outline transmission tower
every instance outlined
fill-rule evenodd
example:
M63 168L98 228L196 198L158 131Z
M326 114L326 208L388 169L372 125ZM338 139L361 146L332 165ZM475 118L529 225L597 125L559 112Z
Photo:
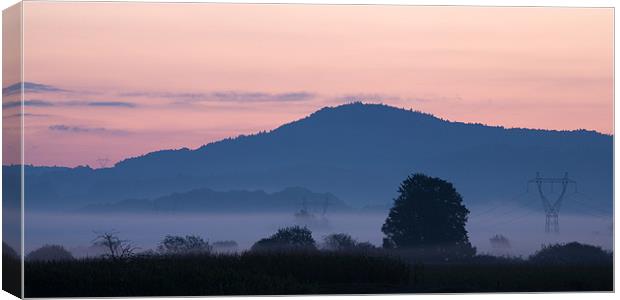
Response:
M530 184L536 184L539 196L541 200L546 214L545 229L545 233L559 233L559 225L558 216L561 206L563 198L569 185L574 184L576 190L576 182L568 177L567 171L562 178L558 178L542 177L538 171L535 178L528 181L528 190ZM553 191L554 184L560 184L561 188L561 191L557 199L552 203L543 192L543 186L548 183Z

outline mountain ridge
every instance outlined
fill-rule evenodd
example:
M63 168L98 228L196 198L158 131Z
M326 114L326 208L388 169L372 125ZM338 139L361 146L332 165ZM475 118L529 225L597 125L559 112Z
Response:
M565 130L519 127L507 127L500 125L490 125L482 123L472 122L453 121L436 116L432 114L417 110L393 107L385 104L371 104L360 102L353 102L341 105L324 107L302 118L289 122L270 130L249 134L241 134L234 137L229 137L204 144L194 149L186 147L175 149L163 149L128 158L123 159L114 165L124 164L135 159L143 158L147 156L175 152L189 152L205 150L209 146L215 145L229 141L233 141L240 138L250 138L265 135L293 126L297 123L302 122L318 115L337 110L352 107L375 107L388 108L396 111L416 114L419 117L426 118L429 120L461 125L481 126L489 128L500 129L511 131L535 131L553 133L583 133L613 137L613 134L602 133L594 130L583 129Z
M359 206L389 203L394 197L399 184L408 174L420 172L450 180L462 194L466 202L473 205L510 197L521 192L525 182L533 177L537 171L549 176L559 176L568 171L598 203L610 208L613 188L612 178L613 136L590 131L560 131L529 129L508 129L498 126L446 121L429 114L383 105L355 103L347 105L324 108L302 119L282 125L271 131L225 139L204 145L196 149L164 150L125 160L110 168L100 169L60 170L52 174L44 172L27 172L27 191L34 207L51 209L56 205L66 207L96 203L111 202L129 198L152 198L178 191L207 187L218 190L245 189L261 189L267 191L276 191L291 186L302 186L311 190L329 191L351 205Z

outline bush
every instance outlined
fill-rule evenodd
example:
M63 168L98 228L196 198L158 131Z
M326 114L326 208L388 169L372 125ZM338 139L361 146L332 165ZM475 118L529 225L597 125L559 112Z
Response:
M307 227L293 226L291 227L281 228L274 234L268 238L261 239L251 247L251 251L312 251L316 250L316 243L312 236L312 232Z
M557 244L546 246L542 246L544 247L528 258L531 263L542 264L565 265L595 265L612 264L613 260L612 254L599 247L575 242L564 244Z
M323 248L327 250L334 251L344 251L351 250L357 245L357 241L347 234L343 233L336 234L330 234L324 238Z
M73 255L67 250L63 247L59 245L45 245L31 252L26 256L26 260L31 261L66 261L74 259Z
M178 255L199 254L210 253L212 250L212 246L209 245L208 241L206 241L201 237L192 235L188 235L184 237L178 236L167 235L160 243L158 247L158 251L163 254Z
M331 234L325 237L323 243L323 249L330 251L368 251L377 248L369 242L361 242L361 243L354 239L350 235L343 233L339 233L335 234Z

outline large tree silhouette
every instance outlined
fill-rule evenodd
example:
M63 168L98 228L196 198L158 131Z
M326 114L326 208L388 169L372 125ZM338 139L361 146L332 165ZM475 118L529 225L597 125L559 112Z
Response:
M427 176L423 174L414 174L402 182L398 191L400 195L394 200L394 204L382 228L383 233L387 236L384 240L384 248L414 248L433 255L440 255L444 258L470 256L475 254L475 249L470 244L465 226L469 212L467 208L462 204L462 198L450 182L440 179Z

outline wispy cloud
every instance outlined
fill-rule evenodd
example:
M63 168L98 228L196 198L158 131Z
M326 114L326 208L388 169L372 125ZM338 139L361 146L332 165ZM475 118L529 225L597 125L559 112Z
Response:
M54 86L45 84L30 82L23 82L23 89L25 93L32 93L55 92L68 92L70 91ZM22 83L20 82L9 86L2 89L2 93L4 96L8 96L17 94L21 93L22 89Z
M219 101L242 102L277 102L302 101L309 100L315 97L316 95L312 93L304 92L298 92L276 93L275 94L258 92L246 92L227 91L223 92L215 92L211 94L211 97Z
M113 107L132 108L137 107L135 103L119 101L83 101L75 100L73 101L67 101L55 103L55 105L60 106L84 106L105 107Z
M51 116L47 114L43 114L25 113L14 113L16 114L6 115L8 116L3 116L4 119L15 118L23 116L26 117L46 117Z
M90 127L76 126L72 126L61 124L57 125L53 125L48 127L49 130L59 132L81 134L85 133L90 134L99 134L120 135L126 135L130 132L123 130L113 129L109 129L101 127Z
M89 101L75 100L69 101L53 102L45 100L40 100L35 99L31 100L24 100L24 106L43 107L55 107L78 106L105 107L114 107L129 108L133 108L137 106L136 104L130 102L116 101ZM20 101L11 101L3 104L3 109L13 108L14 107L19 107L21 103Z
M42 100L26 100L22 103L26 106L45 107L54 106L54 104L48 101ZM3 109L13 108L14 107L18 107L21 105L21 101L9 101L5 103L3 103Z
M271 93L247 91L213 91L215 92L201 93L180 93L158 92L135 92L119 93L118 96L125 97L139 97L162 98L176 100L177 103L194 102L274 102L285 102L304 101L312 99L316 97L316 94L302 91L278 93Z
M195 100L199 100L207 98L208 94L204 93L181 93L159 92L126 92L122 93L118 93L117 96L124 97L134 97L157 98L176 99Z

